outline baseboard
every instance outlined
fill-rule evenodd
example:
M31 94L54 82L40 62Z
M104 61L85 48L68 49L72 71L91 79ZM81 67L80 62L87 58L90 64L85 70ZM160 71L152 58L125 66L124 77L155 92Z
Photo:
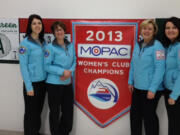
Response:
M6 130L0 130L0 135L24 135L24 132L20 131L16 131ZM44 135L49 135L47 134L41 134Z

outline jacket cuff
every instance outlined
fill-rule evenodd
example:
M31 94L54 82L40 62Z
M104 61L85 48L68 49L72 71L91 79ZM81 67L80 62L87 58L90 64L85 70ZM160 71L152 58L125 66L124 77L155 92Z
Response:
M170 99L171 98L175 100L178 100L176 99L180 96L176 95L172 92L170 95Z

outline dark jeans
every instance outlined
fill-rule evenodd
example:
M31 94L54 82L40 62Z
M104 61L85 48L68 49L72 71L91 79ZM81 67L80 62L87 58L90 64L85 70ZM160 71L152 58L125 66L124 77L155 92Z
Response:
M39 131L41 126L41 113L43 108L45 96L46 92L45 83L44 81L40 82L36 82L32 83L34 90L35 95L33 96L28 96L26 90L25 85L23 86L25 107L24 122L24 135L39 135Z
M168 117L168 135L180 135L180 98L177 99L175 105L169 105L168 100L169 96L171 92L170 90L166 89L164 93L166 94L164 94L165 96L165 103L167 111Z
M145 134L148 135L159 135L159 121L156 112L157 105L160 98L162 94L162 91L160 91L156 92L155 97L154 99L147 99L147 92L149 92L145 90L141 90L134 88L134 90L132 94L132 102L130 112L130 117L131 131L131 135L142 135L142 124L144 120Z
M72 129L73 117L73 89L71 84L69 85L61 85L47 84L48 100L49 107L50 111L49 115L50 129L52 135L69 135L69 133ZM61 116L60 114L61 111Z

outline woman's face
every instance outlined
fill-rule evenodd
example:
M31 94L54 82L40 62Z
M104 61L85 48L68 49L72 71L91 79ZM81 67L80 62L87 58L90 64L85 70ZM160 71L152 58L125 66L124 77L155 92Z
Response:
M65 36L65 31L63 30L64 29L59 26L58 25L54 32L55 38L58 40L64 40Z
M42 24L41 20L34 18L31 24L32 33L37 34L39 34L42 30Z
M144 40L146 41L147 40L151 40L153 38L154 34L154 28L153 24L150 23L146 25L147 26L142 27L141 34Z
M165 28L165 34L168 39L172 41L173 41L178 37L179 33L179 31L177 27L171 22L167 22Z

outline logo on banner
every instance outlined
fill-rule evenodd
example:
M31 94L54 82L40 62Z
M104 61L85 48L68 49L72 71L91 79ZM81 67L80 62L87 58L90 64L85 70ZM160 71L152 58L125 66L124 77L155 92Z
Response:
M119 96L119 91L116 85L115 84L115 83L108 79L101 78L99 79L93 80L90 84L88 88L87 95L88 93L88 98L92 105L99 109L107 109L111 108L118 102Z
M131 47L130 45L103 45L97 44L99 45L95 44L78 44L78 57L91 58L100 58L117 59L130 59Z

